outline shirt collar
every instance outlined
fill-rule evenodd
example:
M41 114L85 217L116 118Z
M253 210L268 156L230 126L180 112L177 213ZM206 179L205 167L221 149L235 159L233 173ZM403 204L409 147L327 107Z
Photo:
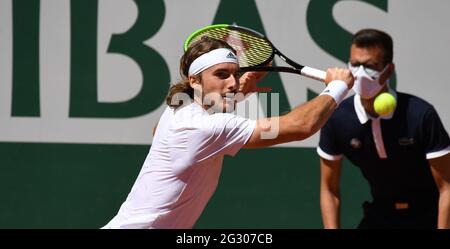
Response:
M361 96L355 93L354 100L354 107L359 120L361 124L362 124L366 123L369 119L374 120L379 119L379 118L388 120L392 118L395 112L395 110L391 113L389 115L376 117L376 118L369 115L365 110L361 102ZM392 94L397 101L397 95L395 91L389 87L388 89L390 94Z

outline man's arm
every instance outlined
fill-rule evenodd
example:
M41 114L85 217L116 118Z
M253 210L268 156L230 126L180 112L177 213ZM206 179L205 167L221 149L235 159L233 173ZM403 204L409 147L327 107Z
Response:
M450 229L450 152L445 155L437 158L429 159L428 161L431 167L432 173L440 193L439 200L438 226L439 229L445 228Z
M336 108L337 104L333 97L327 94L323 94L295 108L287 114L282 116L263 119L258 120L256 127L251 136L244 147L249 148L267 147L278 144L305 139L317 132L326 122ZM346 69L341 69L336 68L327 70L327 84L335 80L343 81L347 86L346 91L352 87L353 83L353 77L350 71Z
M282 143L305 139L318 131L325 123L331 115L337 105L333 98L327 95L321 95L306 103L297 107L287 114L279 117L275 117L257 120L257 125L252 135L247 143L246 142L245 148L253 148L266 147ZM265 139L264 134L267 134Z
M340 187L339 189L342 164L342 159L333 161L327 160L323 158L320 158L320 170L321 174L320 195L320 202L322 217L324 228L329 229L335 229L340 228Z

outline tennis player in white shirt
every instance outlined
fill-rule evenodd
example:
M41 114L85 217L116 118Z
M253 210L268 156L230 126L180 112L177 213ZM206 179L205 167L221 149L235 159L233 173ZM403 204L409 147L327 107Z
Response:
M167 107L161 117L157 126L151 148L140 172L127 198L120 208L117 214L104 228L192 228L195 224L216 189L220 175L224 155L234 156L241 148L258 148L307 138L315 133L322 127L353 84L353 76L348 69L327 69L326 88L319 96L295 108L285 115L257 120L252 120L237 116L229 112L234 110L235 100L234 95L239 94L243 95L269 89L257 87L256 83L261 79L264 73L249 72L239 78L239 66L236 53L227 43L213 39L204 37L189 48L182 57L180 63L181 81L171 87L167 99ZM271 130L276 125L278 133L269 139L262 134Z

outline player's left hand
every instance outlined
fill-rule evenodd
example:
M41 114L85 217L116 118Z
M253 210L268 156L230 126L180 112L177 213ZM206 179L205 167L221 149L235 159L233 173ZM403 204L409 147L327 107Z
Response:
M239 82L239 92L241 92L245 95L249 93L258 92L268 92L272 90L272 88L270 87L258 87L257 85L267 73L268 72L246 72L240 77Z

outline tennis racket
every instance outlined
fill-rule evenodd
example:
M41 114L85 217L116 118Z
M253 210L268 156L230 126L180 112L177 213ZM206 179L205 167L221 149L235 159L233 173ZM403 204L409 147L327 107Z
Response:
M301 65L293 61L284 55L277 49L273 45L266 37L258 32L251 29L235 25L221 24L216 24L201 28L190 35L186 40L184 44L184 50L186 51L191 44L201 39L201 37L206 36L227 42L232 47L236 50L241 72L256 71L283 72L293 73L302 75L306 77L324 82L326 76L326 72L313 68ZM278 66L267 66L273 59L276 54L279 57L284 61L292 67Z

